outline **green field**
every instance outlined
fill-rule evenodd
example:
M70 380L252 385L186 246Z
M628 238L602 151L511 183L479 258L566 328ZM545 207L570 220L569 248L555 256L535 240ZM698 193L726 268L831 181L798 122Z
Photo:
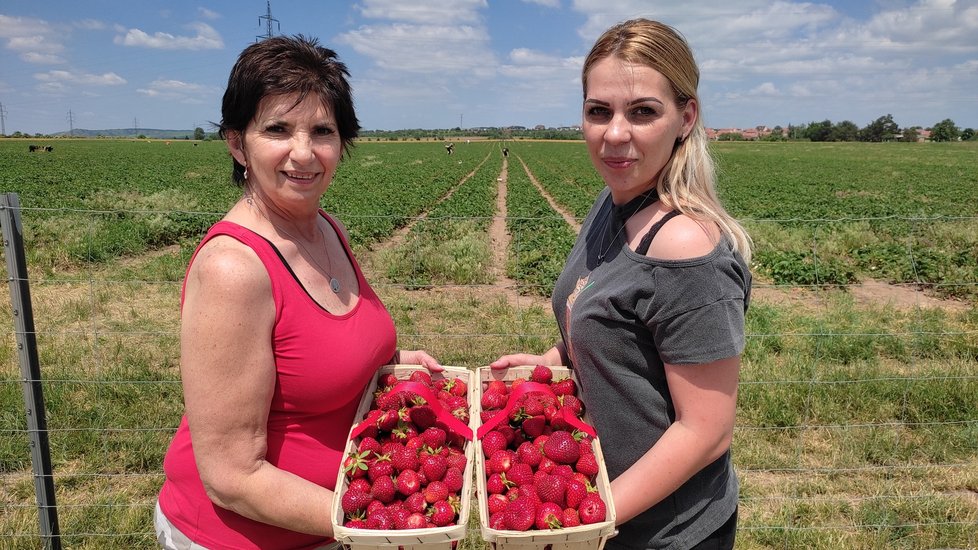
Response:
M722 198L755 238L755 295L749 314L733 459L742 479L738 548L901 549L978 547L978 241L978 143L725 143L715 144ZM228 180L230 162L222 142L87 140L56 140L52 152L28 153L29 140L0 140L0 192L16 192L20 198L48 417L61 529L66 548L153 548L151 511L161 480L161 459L181 413L177 350L179 289L189 255L206 228L220 217L240 193ZM472 141L446 156L442 142L360 143L342 165L323 205L348 227L359 262L396 319L401 347L425 347L445 364L477 367L506 352L545 350L558 337L546 298L575 234L561 214L582 218L602 184L590 165L582 143L508 141L509 159L500 155L501 143ZM0 548L37 548L39 532L11 307L5 300L0 309L9 331L0 344L4 367L0 381ZM461 546L484 549L474 517L473 532ZM505 188L506 217L500 220L496 194ZM505 229L505 243L490 238L495 227Z

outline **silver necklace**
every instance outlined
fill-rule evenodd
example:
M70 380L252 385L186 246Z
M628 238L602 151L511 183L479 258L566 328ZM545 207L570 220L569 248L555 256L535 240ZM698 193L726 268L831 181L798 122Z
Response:
M658 196L654 189L653 192L643 194L643 198L639 205L622 219L622 224L619 230L615 234L609 243L602 252L598 254L597 259L598 262L602 262L606 255L616 242L618 238L625 229L627 220L631 217L631 215L641 210L645 205L649 197L655 196L657 201ZM609 216L614 217L614 209ZM612 202L612 209L616 208Z
M326 273L329 278L329 285L334 294L338 294L341 289L341 285L337 278L334 277L331 272L331 260L326 247L326 237L317 220L316 226L323 239L327 262L329 267L327 268L318 262L315 257L303 244L299 239L283 228L275 224L264 212L261 208L255 205L251 197L247 197L246 202L257 209L260 215L264 218L277 230L285 234L306 253L307 257L317 266Z

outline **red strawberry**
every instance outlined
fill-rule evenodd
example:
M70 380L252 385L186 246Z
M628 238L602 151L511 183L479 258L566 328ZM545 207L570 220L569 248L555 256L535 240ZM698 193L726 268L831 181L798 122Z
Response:
M390 503L394 498L397 492L397 487L396 487L393 479L389 476L382 476L373 481L371 488L371 495L376 499L385 504Z
M442 481L446 486L450 493L458 493L462 490L465 480L463 471L456 467L448 467L442 479Z
M377 510L373 513L367 516L366 523L366 529L389 530L393 528L393 518L388 510L382 508Z
M352 529L366 529L366 524L365 520L358 518L354 518L344 523L344 527Z
M600 495L596 492L589 492L582 500L578 509L581 523L586 525L604 521L606 514L606 506Z
M407 497L404 502L405 507L412 512L424 512L427 507L427 502L425 499L424 494L420 492L417 492L408 496Z
M423 370L416 370L411 373L409 377L409 381L421 383L429 388L433 386L431 376L427 371Z
M412 512L407 518L404 528L407 529L418 529L425 528L427 524L426 516L422 513L418 512Z
M343 463L343 469L348 479L354 479L364 477L367 473L368 465L366 458L372 451L364 451L362 452L350 452Z
M549 502L545 502L538 507L535 519L535 528L541 530L554 529L558 529L562 527L563 510L559 505Z
M538 481L536 485L537 494L542 501L558 504L562 507L565 501L566 483L567 480L557 475L548 474Z
M599 471L599 466L595 455L591 453L582 453L575 466L575 470L591 478L597 475Z
M528 464L519 462L515 462L506 473L506 478L518 486L534 483L534 473L532 467Z
M391 477L394 473L394 469L389 457L386 453L378 456L368 464L367 476L372 482L381 477Z
M352 490L348 489L341 498L341 505L345 514L350 515L365 510L373 498L368 492Z
M498 393L504 395L508 394L509 389L504 381L500 380L489 380L482 395L489 393Z
M532 467L537 467L540 463L543 457L542 452L539 447L531 442L527 441L519 445L516 452L517 454L517 461L523 463L530 465Z
M559 464L572 464L576 463L580 456L580 450L579 443L570 432L562 431L553 431L543 446L543 451L544 455Z
M426 500L430 505L441 500L446 500L449 495L449 491L444 483L440 481L432 481L427 485L423 491Z
M447 457L446 456L446 461L449 467L456 467L464 471L467 463L467 459L464 453L460 450L453 448L451 448Z
M551 389L556 396L577 395L577 386L575 382L572 378L569 377L556 380L551 383Z
M417 470L420 466L417 449L405 446L398 446L390 451L390 459L395 472L402 472L408 470Z
M386 373L379 376L378 383L378 388L387 388L392 387L399 383L399 381L394 373Z
M505 513L502 511L490 516L488 524L491 529L499 530L503 530L507 529L505 522Z
M354 480L350 481L348 488L349 491L357 491L369 493L371 485L370 481L365 478L359 478Z
M527 531L534 525L537 505L532 499L524 497L520 497L510 502L504 513L505 523L508 529L520 531Z
M540 414L540 415L531 416L522 421L521 428L526 437L531 439L543 434L547 426L547 421L544 415Z
M491 473L486 480L486 490L490 495L495 494L501 494L506 492L509 488L513 486L512 482L509 481L499 473Z
M445 443L447 435L444 429L432 425L423 431L420 436L428 447L433 448L437 448L442 447Z
M562 513L562 523L565 528L576 527L581 525L580 517L577 510L573 508L569 507L564 509Z
M394 429L400 419L397 410L393 409L382 410L376 421L377 428L382 431L390 431Z
M360 441L357 446L357 450L362 453L363 452L379 453L381 446L379 442L373 437L365 436L367 437L362 437Z
M400 472L396 479L396 488L399 493L407 497L418 492L421 487L420 479L417 473L413 470L408 469Z
M429 518L434 525L439 527L449 525L454 522L456 513L453 507L445 500L440 500L433 503L429 514Z
M505 436L496 430L486 433L482 440L482 447L485 458L491 457L497 451L506 448L507 444Z
M503 494L490 494L487 498L487 507L490 517L505 510L511 500Z
M456 378L451 381L448 388L450 393L454 396L461 397L467 396L467 390L468 392L467 384L460 378Z
M445 458L440 455L427 455L420 458L420 470L425 476L429 482L440 481L444 476L447 470L447 462Z
M419 431L425 431L436 423L436 415L429 405L412 406L409 410L408 415L410 419L417 427Z
M395 529L407 529L407 523L411 513L407 508L402 505L395 502L388 506L388 510L392 518Z
M548 366L538 365L533 368L530 377L530 381L542 384L549 384L552 382L553 374L552 370Z
M499 392L490 392L482 394L481 405L484 410L502 409L506 404L507 400L507 395Z
M576 479L571 479L566 481L565 499L565 503L568 508L578 509L583 497L587 495L588 491L588 486L587 484Z
M503 473L508 471L512 466L515 460L515 452L506 449L502 449L495 452L486 463L486 473Z

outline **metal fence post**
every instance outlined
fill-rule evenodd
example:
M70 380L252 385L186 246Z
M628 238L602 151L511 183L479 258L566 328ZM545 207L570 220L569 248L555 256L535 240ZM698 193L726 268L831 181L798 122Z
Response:
M49 443L36 338L24 247L19 198L15 193L0 194L0 228L2 232L4 252L6 260L17 349L22 377L22 384L36 497L38 506L41 539L44 549L61 550L61 543Z

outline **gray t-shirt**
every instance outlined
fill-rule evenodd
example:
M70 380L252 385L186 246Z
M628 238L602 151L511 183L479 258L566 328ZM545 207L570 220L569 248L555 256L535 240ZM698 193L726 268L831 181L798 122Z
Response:
M676 418L662 363L695 365L740 355L744 347L744 319L750 294L751 276L746 264L725 238L706 256L678 261L652 259L630 250L618 231L623 221L612 215L613 205L607 187L592 207L553 291L553 307L571 364L581 384L582 398L598 433L610 478L615 479L649 450ZM728 452L687 481L673 494L619 528L619 534L608 541L609 548L690 548L720 527L737 508L738 483Z

